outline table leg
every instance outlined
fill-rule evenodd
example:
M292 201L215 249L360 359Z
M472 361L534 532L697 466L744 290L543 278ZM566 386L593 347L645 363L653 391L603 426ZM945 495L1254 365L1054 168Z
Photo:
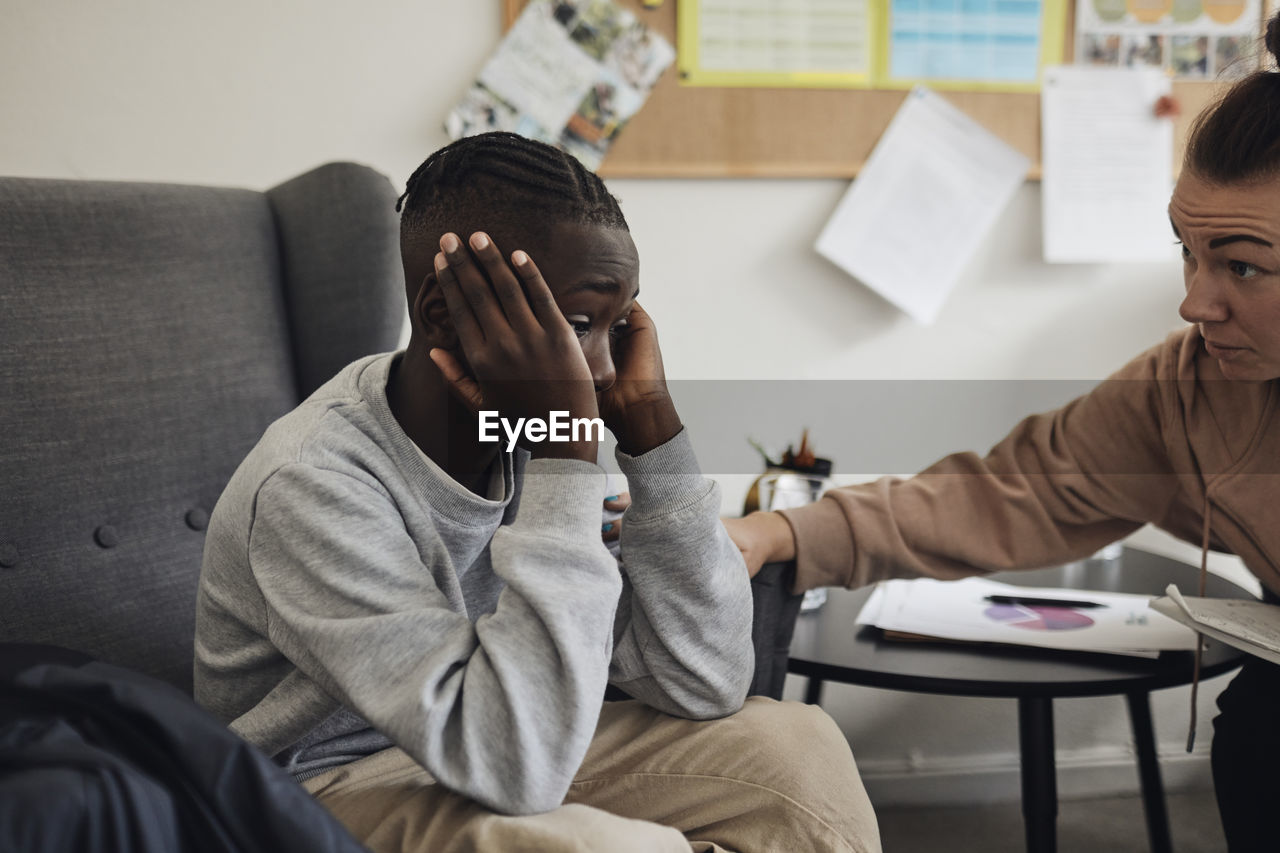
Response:
M1018 699L1022 787L1022 803L1028 853L1054 853L1056 849L1056 828L1057 806L1052 699L1045 697L1022 697Z
M1149 702L1149 692L1126 693L1138 761L1141 788L1150 846L1153 853L1171 853L1172 847L1166 804L1156 750L1153 725Z
M807 704L820 705L824 683L824 679L818 677L810 676L807 682L804 701Z

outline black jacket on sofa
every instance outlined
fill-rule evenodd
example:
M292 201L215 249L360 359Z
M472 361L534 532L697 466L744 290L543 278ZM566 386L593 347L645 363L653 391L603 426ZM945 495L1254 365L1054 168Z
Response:
M176 688L133 671L93 661L79 653L51 647L0 645L0 850L22 853L69 851L82 853L183 853L187 851L358 853L365 851L321 805L270 760L229 730Z

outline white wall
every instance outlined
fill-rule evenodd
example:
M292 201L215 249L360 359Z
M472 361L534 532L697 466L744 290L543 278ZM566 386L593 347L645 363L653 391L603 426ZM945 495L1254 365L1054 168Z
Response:
M398 186L426 155L447 141L439 125L498 39L500 5L494 0L280 0L276 2L164 0L81 2L0 0L0 172L10 175L198 182L264 188L324 161L349 158L382 169ZM659 322L668 372L674 379L997 379L1018 380L1099 379L1182 323L1175 314L1182 284L1172 246L1168 263L1133 266L1047 266L1039 261L1039 187L1028 183L1017 193L934 327L919 327L820 258L809 247L847 185L837 180L614 181L642 256L643 302ZM877 802L1016 798L1016 716L1012 702L916 696L832 685L826 706L850 737ZM1061 701L1057 703L1060 787L1064 794L1137 788L1120 699ZM841 438L843 418L814 424L762 405L762 418L718 439L742 447L743 463L723 475L726 512L739 506L755 461L745 443L747 433L781 447L809 425L818 450L839 460L855 453ZM1213 684L1203 691L1198 755L1180 758L1187 714L1185 689L1158 694L1155 712L1170 785L1205 785ZM1158 535L1142 533L1138 540L1157 550L1195 554ZM1004 410L981 434L993 441L1013 417ZM919 252L931 251L931 235L919 235ZM1241 571L1227 559L1214 565L1228 573ZM850 401L852 417L875 418ZM845 480L881 472L846 470Z

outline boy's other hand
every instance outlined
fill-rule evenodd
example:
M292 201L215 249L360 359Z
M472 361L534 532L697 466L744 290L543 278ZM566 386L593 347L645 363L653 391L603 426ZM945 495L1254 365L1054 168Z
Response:
M492 410L513 423L518 418L548 419L551 411L567 411L570 418L596 418L599 414L592 376L573 330L558 309L552 294L531 258L521 250L513 253L510 266L488 235L478 232L470 237L470 252L453 233L444 234L435 261L436 275L462 348L474 376L468 375L455 355L438 347L429 354L457 397L473 411ZM588 437L574 442L544 441L525 445L535 457L564 457L596 462L599 448L591 430L584 430Z
M682 426L668 391L655 324L637 301L633 306L614 348L616 379L613 385L600 395L599 406L604 423L616 437L620 448L629 455L637 456L664 443L677 434Z

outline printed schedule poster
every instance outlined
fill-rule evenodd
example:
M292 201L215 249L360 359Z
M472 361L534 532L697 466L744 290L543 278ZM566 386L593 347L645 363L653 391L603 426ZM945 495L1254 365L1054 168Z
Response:
M967 88L1012 90L1038 88L1042 66L1061 61L1065 10L1062 0L889 0L886 85L903 86L923 81L939 89L960 83Z
M1106 67L1148 67L1161 69L1180 79L1228 79L1242 77L1257 68L1258 58L1256 47L1260 38L1262 22L1262 0L1079 0L1077 5L1075 63Z
M678 6L679 63L683 85L771 87L857 87L869 85L873 51L873 7L865 0L687 0Z
M998 91L1039 91L1041 68L1062 62L1068 0L682 0L678 7L678 52L681 84L697 86L907 88L922 84L935 88Z

